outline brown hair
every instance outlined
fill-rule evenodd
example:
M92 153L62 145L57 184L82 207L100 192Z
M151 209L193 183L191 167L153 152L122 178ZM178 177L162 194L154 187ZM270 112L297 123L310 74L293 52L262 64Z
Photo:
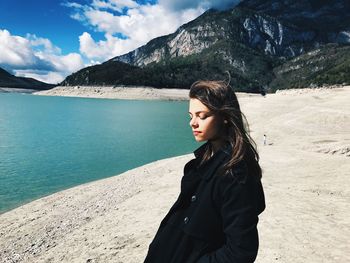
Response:
M261 170L258 162L260 158L256 149L256 145L251 137L250 138L248 124L244 115L241 110L235 93L231 86L223 81L207 81L201 80L192 84L189 93L189 97L201 101L208 109L222 118L225 122L225 126L226 128L223 139L227 143L229 143L232 149L232 155L228 162L223 167L224 173L229 171L235 164L244 159L247 161L248 169L252 171L261 178ZM213 152L213 151L209 142L208 146L203 155L203 162L209 159Z

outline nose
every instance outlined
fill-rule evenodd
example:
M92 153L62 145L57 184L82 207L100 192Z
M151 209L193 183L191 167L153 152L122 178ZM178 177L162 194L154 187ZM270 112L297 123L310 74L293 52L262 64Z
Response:
M197 119L198 118L194 117L190 120L189 125L192 127L198 127L198 124Z

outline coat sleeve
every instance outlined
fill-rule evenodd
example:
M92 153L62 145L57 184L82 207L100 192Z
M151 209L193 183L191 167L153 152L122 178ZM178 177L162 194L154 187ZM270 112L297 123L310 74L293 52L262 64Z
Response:
M258 215L265 207L263 192L260 180L254 182L248 178L246 169L240 169L237 175L237 171L234 177L226 175L219 179L217 188L216 201L222 219L222 223L225 240L224 245L216 250L202 256L197 263L245 263L254 262L256 258L258 249L258 233L257 229Z

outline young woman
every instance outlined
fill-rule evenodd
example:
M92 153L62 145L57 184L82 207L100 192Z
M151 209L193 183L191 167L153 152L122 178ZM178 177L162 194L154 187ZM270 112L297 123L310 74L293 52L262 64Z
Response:
M195 139L199 142L207 141L194 152L196 158L188 162L184 168L184 175L181 182L181 191L177 200L161 223L156 235L149 248L145 263L244 263L254 262L258 249L258 234L257 230L258 216L265 208L263 189L260 181L261 177L261 170L258 162L259 156L245 127L243 114L241 112L237 98L231 87L222 81L198 81L191 86L189 107L190 123Z

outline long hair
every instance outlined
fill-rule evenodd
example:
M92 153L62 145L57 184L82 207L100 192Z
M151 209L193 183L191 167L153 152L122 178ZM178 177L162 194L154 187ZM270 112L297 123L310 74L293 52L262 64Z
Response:
M249 129L247 121L243 113L242 113L235 93L231 86L223 81L208 81L201 80L192 84L189 93L189 97L193 99L197 99L207 107L214 114L221 117L222 120L225 120L225 131L222 139L227 143L229 143L232 149L232 154L229 160L222 168L224 173L228 171L236 164L242 160L247 161L248 167L255 175L261 176L261 170L259 164L258 165L259 157L255 143L249 134ZM209 159L213 152L211 145L209 140L208 146L203 155L202 163L203 162Z

